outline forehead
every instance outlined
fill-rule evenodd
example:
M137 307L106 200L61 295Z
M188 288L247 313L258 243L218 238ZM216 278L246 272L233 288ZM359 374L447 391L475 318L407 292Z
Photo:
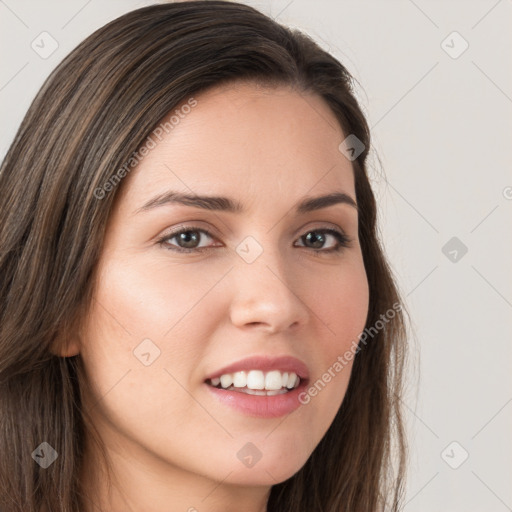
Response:
M220 195L235 197L245 204L276 204L289 197L291 202L307 194L328 193L334 189L344 191L355 197L352 164L337 148L345 137L335 116L323 99L318 96L284 86L267 87L249 83L237 83L215 88L193 97L193 102L185 100L161 121L160 137L151 136L155 143L128 177L122 201L132 207L140 206L154 195L170 189L186 193ZM190 108L182 108L184 104L195 105Z

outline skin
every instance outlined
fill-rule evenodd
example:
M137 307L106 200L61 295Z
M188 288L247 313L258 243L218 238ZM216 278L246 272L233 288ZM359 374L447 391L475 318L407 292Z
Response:
M344 353L363 330L368 310L368 285L359 243L357 210L346 203L299 215L293 211L296 201L341 190L356 200L352 165L337 148L345 136L326 103L319 97L284 87L266 88L249 83L236 83L195 96L198 104L157 144L124 181L108 226L98 269L94 299L83 327L69 346L68 354L80 353L95 392L86 400L112 461L116 484L107 490L91 445L85 459L84 484L91 494L90 511L203 512L233 511L264 512L271 486L290 478L302 467L331 424L345 395L353 363L348 364L318 395L286 417L267 419L252 417L219 403L204 385L205 377L223 366L254 354L293 355L307 363L312 384ZM145 202L167 190L229 197L242 203L246 213L232 213L174 204L135 213ZM322 228L337 228L352 240L338 252L316 254L303 236ZM195 246L212 247L209 252L175 253L168 247L181 247L177 236L160 245L157 239L184 225L210 230L212 236L192 230L199 238ZM234 250L247 235L256 239L264 252L250 265ZM157 346L161 355L147 367L132 352L146 338ZM236 453L249 441L263 454L251 469L240 462ZM338 245L336 238L327 234L321 251Z

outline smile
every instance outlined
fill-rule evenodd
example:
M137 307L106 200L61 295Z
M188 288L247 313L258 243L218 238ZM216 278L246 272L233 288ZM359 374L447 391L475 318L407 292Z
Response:
M266 372L259 370L251 370L224 374L219 377L207 380L208 384L219 389L224 389L228 391L235 391L252 395L269 396L286 393L290 390L296 388L300 383L300 378L293 372L283 372L278 370L274 370Z

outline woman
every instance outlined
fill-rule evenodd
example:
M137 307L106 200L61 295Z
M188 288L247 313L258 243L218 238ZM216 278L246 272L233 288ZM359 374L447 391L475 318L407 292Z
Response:
M346 69L305 35L282 26L250 7L229 1L195 2L150 6L119 17L87 38L51 74L32 104L4 160L0 173L1 219L0 423L1 427L0 495L2 511L249 511L287 512L399 510L404 478L405 445L400 403L406 327L397 290L377 237L376 206L365 168L371 137Z

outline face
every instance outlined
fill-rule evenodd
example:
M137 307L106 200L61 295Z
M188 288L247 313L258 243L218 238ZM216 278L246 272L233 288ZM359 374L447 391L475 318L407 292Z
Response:
M139 464L176 474L180 473L238 485L273 485L294 475L304 464L329 427L344 398L353 362L332 373L333 364L351 347L364 327L368 309L368 285L358 238L358 215L348 199L356 200L352 165L337 148L346 136L322 98L283 87L266 89L248 83L213 89L195 97L197 104L162 136L128 176L111 215L98 269L94 298L78 346L95 393L93 412L98 429L112 450L139 455ZM269 369L303 372L301 404L295 391L274 396L249 395L238 391L213 390L207 379L230 365L253 356L262 356L243 370L262 370L264 379ZM171 191L178 194L223 197L240 206L240 211L227 209L225 200L205 209L206 202L184 204L169 200ZM297 206L305 200L334 193L346 194L347 199L297 211ZM290 359L264 366L283 356L302 361L302 370ZM306 392L320 379L315 397ZM331 367L331 379L321 378Z

